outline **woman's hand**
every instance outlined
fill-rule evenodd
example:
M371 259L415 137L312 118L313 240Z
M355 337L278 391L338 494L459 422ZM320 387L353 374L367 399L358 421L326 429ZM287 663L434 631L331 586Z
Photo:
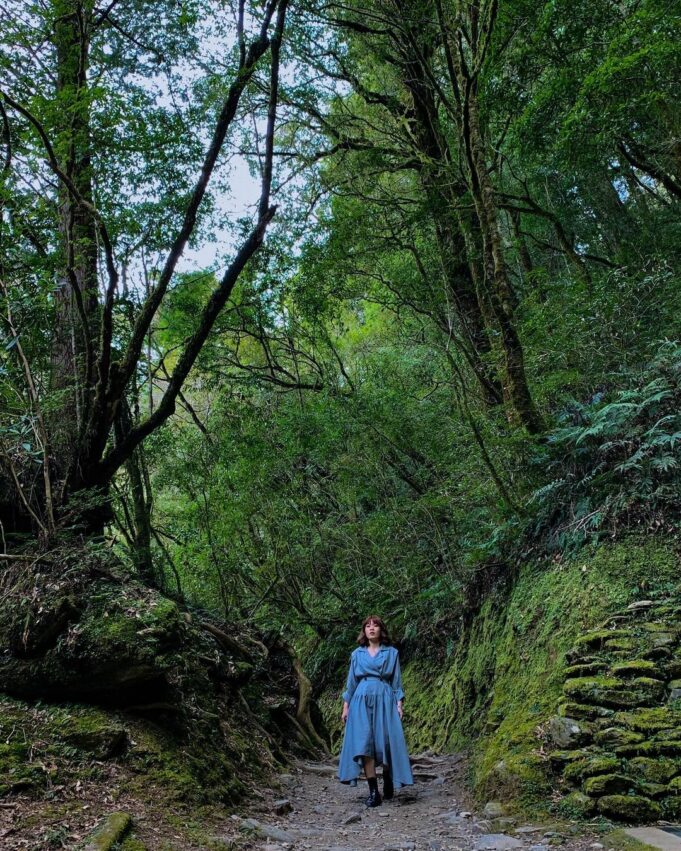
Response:
M343 724L345 724L347 721L348 716L349 712L349 705L347 701L344 701L343 706L341 718Z
M397 709L400 720L404 719L403 718L403 704L402 700L401 700L397 702Z

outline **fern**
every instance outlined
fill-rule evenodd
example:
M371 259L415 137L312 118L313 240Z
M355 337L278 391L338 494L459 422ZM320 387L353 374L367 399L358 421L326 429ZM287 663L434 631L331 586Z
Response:
M630 378L628 386L594 406L575 405L570 411L574 423L556 429L547 439L550 455L547 472L552 479L533 493L531 499L535 512L533 534L548 541L551 547L570 549L605 533L611 534L627 524L647 522L655 526L678 519L681 502L681 344L666 342L643 373Z

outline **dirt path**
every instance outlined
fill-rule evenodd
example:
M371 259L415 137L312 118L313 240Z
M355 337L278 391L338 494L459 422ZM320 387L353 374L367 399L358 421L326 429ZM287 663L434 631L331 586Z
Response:
M490 808L489 814L476 812L465 790L461 775L466 763L461 755L436 756L425 753L414 759L415 786L398 790L394 800L374 809L365 808L364 802L367 792L365 780L355 788L342 785L335 778L335 765L328 763L297 763L289 774L281 775L281 791L266 791L263 801L251 818L238 823L244 841L239 847L280 851L283 847L324 851L455 851L548 851L557 845L566 851L597 851L604 848L596 835L588 832L570 833L564 825L533 825L507 818L494 818Z

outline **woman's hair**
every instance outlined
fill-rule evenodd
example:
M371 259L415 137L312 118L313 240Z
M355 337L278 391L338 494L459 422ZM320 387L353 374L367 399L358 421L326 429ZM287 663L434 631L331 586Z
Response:
M385 624L381 618L375 615L370 615L364 619L361 630L357 638L357 642L360 646L364 647L368 646L369 642L365 633L365 628L368 623L372 621L378 625L380 629L380 643L384 645L389 645L392 643Z

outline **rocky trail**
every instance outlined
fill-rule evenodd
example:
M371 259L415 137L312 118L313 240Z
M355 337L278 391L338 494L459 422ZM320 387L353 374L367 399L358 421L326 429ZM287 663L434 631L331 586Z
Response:
M365 808L366 782L362 781L355 788L339 784L335 778L335 765L331 763L297 763L289 773L280 775L281 790L264 792L263 799L250 818L232 817L242 838L238 846L267 851L279 851L283 848L314 849L321 851L464 851L546 851L558 845L566 851L598 851L605 848L595 833L572 826L528 824L504 815L500 802L488 802L483 812L476 812L465 790L462 774L465 769L465 759L459 754L441 756L422 754L413 760L415 786L398 790L393 800L373 809Z

